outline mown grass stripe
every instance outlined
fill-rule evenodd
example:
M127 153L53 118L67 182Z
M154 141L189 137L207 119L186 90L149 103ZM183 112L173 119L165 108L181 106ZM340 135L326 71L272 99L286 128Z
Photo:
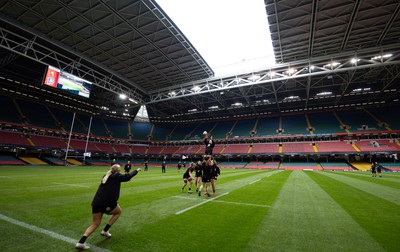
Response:
M278 196L259 227L253 238L248 245L247 251L373 251L383 251L379 244L366 232L325 192L302 171L293 171L286 182L283 186Z
M400 207L396 204L366 192L348 184L328 176L322 173L312 172L307 175L314 181L327 193L372 237L382 246L385 251L398 251L400 247L399 231L400 223ZM353 232L353 236L359 233L357 232ZM368 251L373 251L373 249L369 247ZM373 187L373 182L369 184Z
M394 188L399 189L400 189L400 177L396 178L389 178L386 176L382 177L373 177L369 175L365 174L356 173L338 172L332 173L334 172L328 172L328 174L334 174L343 176L350 177L361 180L376 184Z
M344 176L339 173L321 173L321 174L329 177L341 182L375 196L386 200L396 204L400 206L400 189L394 188L390 186L386 186L383 182L378 184L373 182L376 178L366 179L361 179L355 176Z

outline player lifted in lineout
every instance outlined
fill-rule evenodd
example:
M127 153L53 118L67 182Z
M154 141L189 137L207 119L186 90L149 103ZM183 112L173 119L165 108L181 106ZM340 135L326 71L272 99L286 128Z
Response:
M210 137L208 136L208 132L206 131L203 132L205 147L205 154L204 158L207 159L207 158L211 158L213 153L213 149L215 145L215 141Z

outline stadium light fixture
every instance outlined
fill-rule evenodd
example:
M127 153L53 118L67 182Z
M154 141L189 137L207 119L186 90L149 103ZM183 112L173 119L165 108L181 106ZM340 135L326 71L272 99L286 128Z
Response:
M194 86L191 90L195 92L198 92L201 88L198 86Z
M231 104L231 106L236 106L236 107L244 105L242 103L238 102L235 103Z
M124 94L119 94L119 98L123 100L124 100L128 97Z
M332 95L332 92L321 92L316 94L318 96L323 96Z
M259 78L260 80L260 75L253 75L249 77L248 80L250 80L254 82L258 80Z
M386 58L389 58L393 56L392 54L383 54L385 55L380 55L372 57L371 60L378 60Z
M349 61L353 64L355 64L361 60L358 58L353 58Z
M323 66L325 68L332 68L337 66L341 64L342 63L334 61L330 63Z

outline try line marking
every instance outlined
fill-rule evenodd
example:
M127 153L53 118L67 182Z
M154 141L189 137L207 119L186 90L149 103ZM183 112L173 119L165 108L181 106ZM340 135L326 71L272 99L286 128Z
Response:
M211 199L207 200L192 206L184 209L175 213L177 215L179 215L185 212L195 208L201 205L205 204L209 202L217 199L228 194L230 192L227 192Z
M76 244L78 240L65 236L56 233L42 228L25 223L11 218L4 215L0 214L0 219L15 225L40 233L50 237L56 239L75 245ZM90 248L92 251L107 252L112 252L109 250L105 249L91 245L89 243Z

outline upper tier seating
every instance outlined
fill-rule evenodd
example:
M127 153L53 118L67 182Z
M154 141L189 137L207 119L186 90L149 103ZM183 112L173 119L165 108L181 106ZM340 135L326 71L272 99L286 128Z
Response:
M283 134L309 134L309 131L307 131L307 124L306 119L304 115L295 115L293 116L286 116L282 117L282 124Z
M20 124L23 123L23 122L19 116L19 114L11 98L7 96L0 95L0 107L2 108L1 110L0 117L0 121L9 122Z

